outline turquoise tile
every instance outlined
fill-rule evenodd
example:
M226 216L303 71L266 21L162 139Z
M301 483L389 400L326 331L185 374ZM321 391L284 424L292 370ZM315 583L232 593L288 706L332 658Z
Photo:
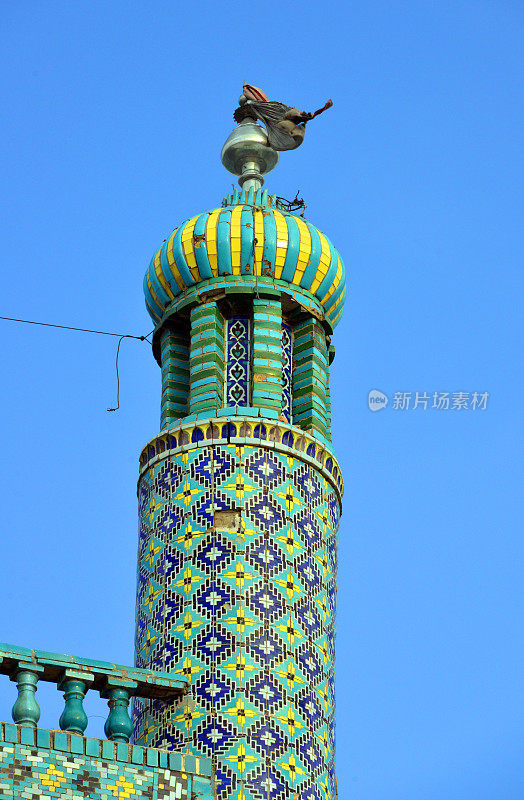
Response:
M102 740L102 758L112 760L114 759L114 749L115 751L114 742L106 740Z
M72 663L74 660L73 656L65 654L61 654L40 650L35 650L35 655L39 663L51 664L55 664Z
M0 643L0 656L13 654L27 656L32 657L32 650L27 648L14 646L6 643Z
M17 742L17 726L11 723L5 723L4 728L4 733L5 741L15 743Z
M169 755L169 767L171 770L180 771L182 770L182 757L181 753L171 752Z
M128 761L128 745L121 742L116 742L116 760L126 762Z
M20 728L20 740L21 744L34 745L35 741L35 737L36 729L32 727L22 725Z
M67 734L63 732L56 731L54 735L54 748L61 751L66 752L68 751L68 747Z
M212 776L212 763L210 759L200 757L199 762L200 760L200 775L205 776Z
M51 746L51 738L50 731L41 728L37 728L37 743L36 741L37 746L49 749Z
M196 758L193 756L188 754L184 754L184 763L185 769L189 772L196 773Z
M96 660L92 659L86 659L78 657L74 658L75 663L84 665L90 667L94 670L101 669L105 671L109 670L113 671L115 669L115 665L109 662ZM125 667L122 669L126 669Z
M82 754L84 751L84 741L83 736L71 734L71 753Z
M100 751L100 740L88 737L85 737L85 754L89 756L99 757Z

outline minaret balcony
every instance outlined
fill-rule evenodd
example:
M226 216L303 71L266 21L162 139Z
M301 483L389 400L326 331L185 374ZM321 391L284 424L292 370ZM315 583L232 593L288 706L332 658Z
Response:
M0 672L17 683L18 693L12 712L13 722L0 722L0 762L6 765L1 783L6 796L16 798L65 794L73 800L81 800L89 795L129 797L146 800L161 782L173 797L198 797L202 800L212 800L215 796L211 759L153 747L143 747L130 742L132 723L128 710L129 699L138 698L143 703L166 704L183 700L188 684L179 676L158 671L117 665L108 662L0 644ZM39 681L54 683L64 693L65 703L59 722L60 730L51 730L39 727L40 709L36 696ZM109 708L105 728L107 740L84 735L89 722L82 704L86 691L95 691L108 701Z

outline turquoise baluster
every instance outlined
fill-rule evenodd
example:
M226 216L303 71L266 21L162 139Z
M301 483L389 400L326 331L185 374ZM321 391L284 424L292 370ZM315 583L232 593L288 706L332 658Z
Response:
M17 682L18 693L18 697L12 709L12 717L14 722L18 724L36 727L40 716L40 708L35 696L39 674L43 672L43 668L35 664L21 662L10 678Z
M129 681L127 686L108 684L107 688L101 693L102 697L107 698L110 711L104 727L107 738L112 741L128 743L132 733L133 728L131 719L128 712L128 706L132 687L136 688L136 682Z
M60 729L69 732L83 735L88 723L88 718L83 707L82 703L87 690L92 682L93 677L90 673L86 675L72 671L66 670L58 687L62 691L64 692L65 706L59 720Z

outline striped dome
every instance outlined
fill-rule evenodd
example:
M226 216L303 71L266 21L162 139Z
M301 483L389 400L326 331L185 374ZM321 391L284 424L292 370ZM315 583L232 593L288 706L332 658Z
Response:
M274 196L268 196L266 190L251 191L236 191L224 199L222 208L198 215L181 224L163 244L153 257L145 276L144 287L148 311L155 322L160 320L168 306L188 288L205 281L210 284L227 276L227 280L239 283L254 276L271 280L276 286L288 284L305 291L318 300L331 326L335 327L341 315L346 291L344 265L337 251L326 236L307 221L283 210Z

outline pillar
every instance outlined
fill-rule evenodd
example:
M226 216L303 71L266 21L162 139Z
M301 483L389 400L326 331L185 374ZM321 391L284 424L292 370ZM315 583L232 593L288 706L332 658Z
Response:
M161 408L161 428L166 429L178 419L187 415L188 411L189 376L189 334L180 327L168 327L163 331L161 339L162 391Z
M313 317L308 317L295 325L294 331L292 391L293 395L292 408L294 424L312 432L318 433L323 437L327 437L328 427L327 395L328 379L328 356L324 329L318 320Z
M280 299L268 299L262 298L253 298L253 384L252 403L255 408L270 410L273 416L279 416L282 408L282 311Z
M206 410L213 411L221 407L223 403L224 381L224 319L215 302L209 302L195 307L191 310L190 387L189 412L193 413Z

